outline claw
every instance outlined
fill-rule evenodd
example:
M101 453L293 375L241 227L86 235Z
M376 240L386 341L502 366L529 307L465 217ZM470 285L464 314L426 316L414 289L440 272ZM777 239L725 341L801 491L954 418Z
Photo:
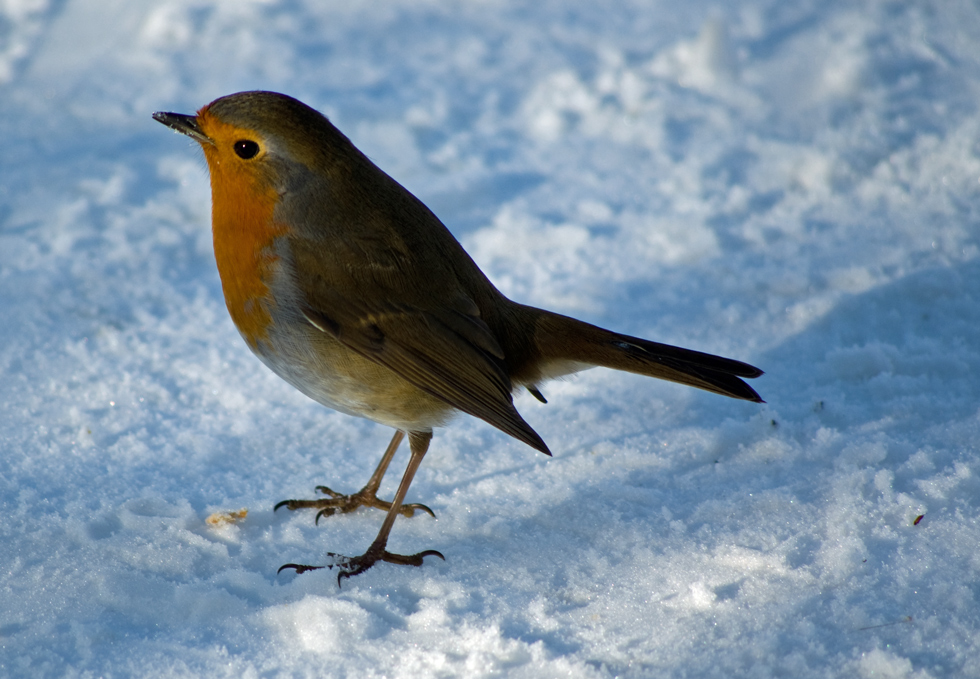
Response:
M412 555L402 555L392 553L382 550L380 555L372 554L374 550L370 549L362 556L350 558L345 557L343 561L337 564L339 571L337 581L340 588L343 580L365 572L374 566L377 562L381 561L398 565L408 565L418 567L423 566L423 559L427 556L437 556L445 561L444 555L436 550L428 550Z
M414 503L406 505L402 505L399 510L400 514L407 517L413 517L416 511L422 511L428 513L432 518L436 518L435 512L426 505L419 503Z
M313 508L323 506L319 503L330 502L330 500L308 500L288 499L277 503L274 507L274 512L283 506L287 507L290 511L303 508Z
M370 548L365 554L357 557L348 557L333 553L327 555L336 559L335 563L323 566L315 566L291 563L285 564L278 569L277 575L286 569L292 569L298 574L321 569L338 569L338 587L341 587L343 579L364 573L380 561L397 565L422 566L424 558L428 556L436 556L445 561L444 555L436 550L428 550L412 555L404 555L391 553L387 551Z
M277 575L281 573L284 570L289 568L294 569L297 574L301 574L308 571L317 570L324 568L323 566L312 566L292 563L288 563L281 566L277 571Z

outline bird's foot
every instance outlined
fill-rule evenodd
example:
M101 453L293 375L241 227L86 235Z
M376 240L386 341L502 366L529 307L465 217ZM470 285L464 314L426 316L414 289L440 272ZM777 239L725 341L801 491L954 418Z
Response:
M365 488L356 493L348 495L340 494L325 486L317 486L315 490L330 497L312 500L299 500L293 499L281 501L275 505L274 511L284 506L290 510L305 508L315 508L319 509L315 519L316 524L321 517L331 516L337 513L349 513L362 506L377 508L387 511L391 509L391 503L377 498L376 491ZM435 518L434 512L426 505L420 503L402 504L399 510L400 515L411 517L418 511L423 511Z
M342 580L363 573L379 562L385 562L398 565L421 566L426 556L437 556L445 561L443 554L435 550L428 550L412 555L395 554L385 550L383 545L373 544L363 555L355 557L349 557L333 553L327 554L335 560L333 564L322 566L314 566L290 563L283 565L278 569L277 574L286 569L293 569L298 574L313 570L338 568L338 587L341 586Z

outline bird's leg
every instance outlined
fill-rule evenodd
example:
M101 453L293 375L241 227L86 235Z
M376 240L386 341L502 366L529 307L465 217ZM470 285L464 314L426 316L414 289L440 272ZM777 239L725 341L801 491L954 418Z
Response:
M426 452L432 437L432 432L421 433L411 432L409 438L411 457L379 533L369 548L362 556L348 557L332 553L328 555L335 558L335 563L327 566L312 566L290 563L280 567L279 572L290 567L298 573L325 568L338 568L338 587L342 579L363 573L380 561L400 565L422 566L425 556L437 556L445 560L444 556L436 550L428 550L411 555L392 554L385 549L389 535L414 476ZM392 445L396 447L402 436L396 436Z
M367 483L360 491L349 495L343 495L325 486L316 486L317 491L330 497L312 500L299 500L293 499L281 501L275 505L274 511L284 506L291 510L303 508L316 508L320 510L314 519L317 523L321 517L333 515L337 513L349 513L362 506L372 507L389 511L393 503L378 499L377 492L388 467L404 437L404 432L397 429L380 462ZM410 517L420 510L434 517L434 512L424 504L415 503L401 506L399 510L402 515Z

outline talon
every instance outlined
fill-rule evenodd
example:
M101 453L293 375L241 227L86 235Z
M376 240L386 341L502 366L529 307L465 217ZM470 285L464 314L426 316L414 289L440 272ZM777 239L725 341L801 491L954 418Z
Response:
M386 551L369 548L365 554L357 557L348 557L333 553L328 553L328 557L333 557L336 561L332 564L324 566L315 566L291 563L285 564L278 569L277 575L286 569L292 569L299 574L314 570L338 568L338 587L341 587L343 579L352 577L363 573L370 569L378 562L385 562L397 565L403 565L419 567L423 565L424 557L435 556L445 561L445 556L437 550L428 550L410 555L397 554Z
M344 497L343 495L334 491L328 487L321 485L315 486L315 491L329 496L332 498L339 498Z
M383 551L378 555L373 554L370 548L365 554L359 557L347 558L337 564L340 571L338 575L338 587L340 587L343 579L358 575L368 570L380 561L398 565L405 565L419 567L423 565L424 558L428 556L436 556L445 561L444 555L436 550L427 550L411 555L404 555Z
M297 575L309 571L323 569L323 566L314 566L291 563L288 563L281 566L277 571L277 575L286 569L294 569Z
M326 517L333 516L336 512L336 508L330 507L319 510L315 518L315 525L317 525L321 517Z
M426 505L419 503L411 503L413 504L404 505L398 510L402 515L408 517L412 517L418 510L428 513L432 518L436 518L435 512Z
M423 565L423 561L426 556L437 556L445 562L445 556L440 552L436 550L427 550L411 555L405 555L395 554L385 551L380 560L390 563L400 565L407 565L419 567Z

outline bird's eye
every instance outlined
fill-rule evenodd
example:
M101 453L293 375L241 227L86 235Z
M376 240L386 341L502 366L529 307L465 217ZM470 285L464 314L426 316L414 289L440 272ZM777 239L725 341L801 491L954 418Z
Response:
M234 152L242 159L248 160L256 156L260 149L259 145L255 142L251 140L243 139L244 140L239 140L234 143Z

